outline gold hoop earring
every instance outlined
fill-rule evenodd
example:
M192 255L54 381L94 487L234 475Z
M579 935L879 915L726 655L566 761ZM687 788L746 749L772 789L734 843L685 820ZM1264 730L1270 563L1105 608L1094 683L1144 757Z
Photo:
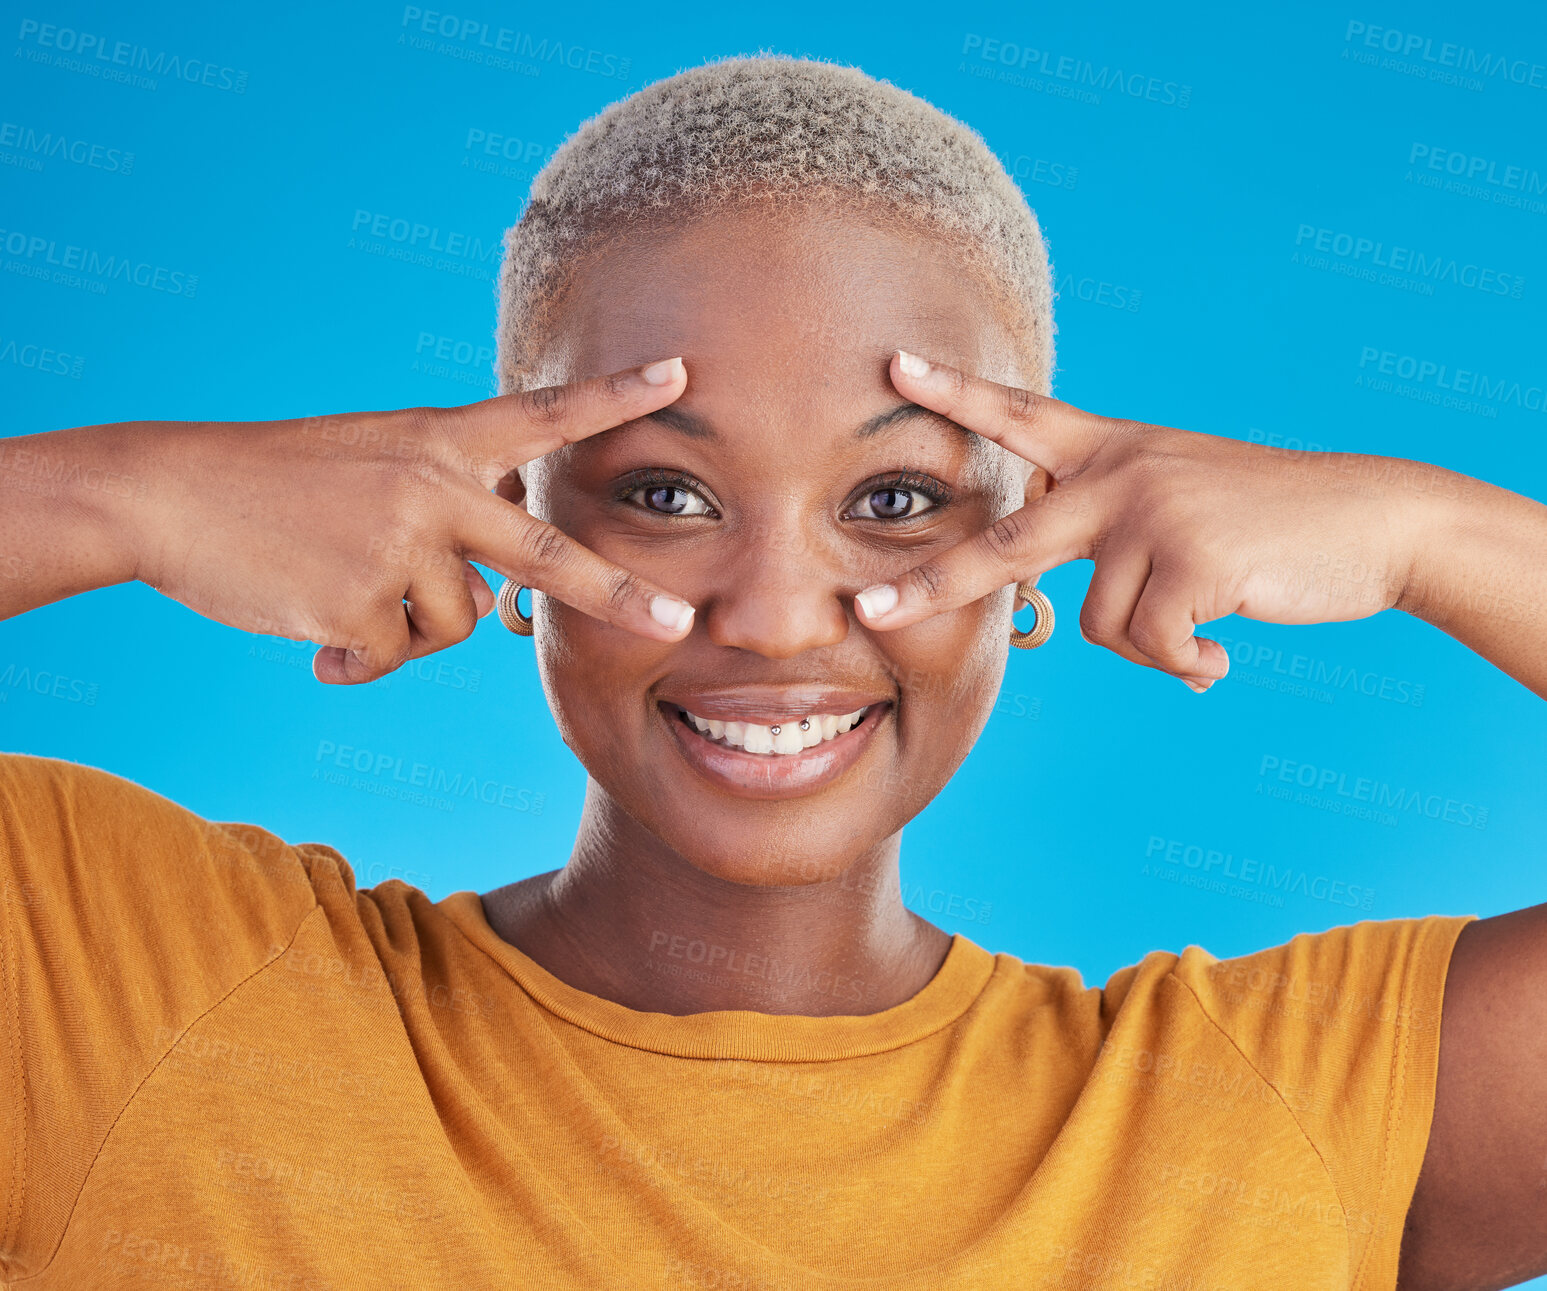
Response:
M1017 585L1014 609L1018 609L1021 601L1035 608L1036 614L1036 623L1030 630L1024 632L1015 628L1012 620L1010 639L1012 646L1024 649L1033 649L1045 644L1052 634L1054 627L1054 612L1052 604L1048 597L1033 585L1024 582Z
M511 632L521 636L530 637L534 635L533 621L530 617L522 615L519 609L518 598L524 587L507 578L497 597L496 607L501 623Z

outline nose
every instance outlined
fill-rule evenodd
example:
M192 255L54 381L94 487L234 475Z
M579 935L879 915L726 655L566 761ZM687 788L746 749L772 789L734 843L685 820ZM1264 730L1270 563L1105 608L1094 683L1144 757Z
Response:
M715 644L747 650L771 659L783 659L844 641L849 631L849 606L863 582L835 567L835 562L809 536L798 532L773 540L749 540L721 563L706 600L700 600L699 613L709 636Z

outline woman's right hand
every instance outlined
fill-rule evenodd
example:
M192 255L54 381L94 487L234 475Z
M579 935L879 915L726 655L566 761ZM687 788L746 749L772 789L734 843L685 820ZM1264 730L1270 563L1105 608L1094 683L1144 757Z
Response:
M69 579L24 599L34 605L130 575L210 618L244 630L321 643L313 665L318 680L338 684L363 683L466 638L495 600L472 560L616 626L659 640L679 640L691 625L692 607L585 548L520 505L515 468L563 445L647 414L677 399L687 381L679 358L601 378L493 398L457 408L423 408L257 423L133 423L29 437L36 448L96 458L97 478L133 481L134 485L80 495L96 515L95 542L118 546L117 578ZM58 552L38 552L43 569L59 565ZM4 526L9 547L21 541L17 526Z

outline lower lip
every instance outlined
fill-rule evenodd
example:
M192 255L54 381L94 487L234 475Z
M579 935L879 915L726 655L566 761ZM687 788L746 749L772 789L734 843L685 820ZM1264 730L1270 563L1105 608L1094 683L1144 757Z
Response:
M860 758L891 711L890 701L872 706L858 727L796 754L754 754L710 740L679 717L677 708L663 704L657 708L672 730L678 746L689 763L717 786L743 797L759 799L785 799L810 794L837 780Z

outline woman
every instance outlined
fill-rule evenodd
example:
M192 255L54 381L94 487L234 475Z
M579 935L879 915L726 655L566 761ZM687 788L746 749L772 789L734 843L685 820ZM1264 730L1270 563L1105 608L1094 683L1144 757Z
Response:
M1194 626L1229 613L1289 624L1356 618L1395 606L1435 623L1532 689L1546 694L1547 511L1532 500L1434 466L1347 454L1304 454L1090 415L1053 400L1050 272L1036 218L977 135L911 96L846 67L758 57L711 64L651 86L593 119L551 160L508 244L501 286L500 397L475 405L249 425L138 423L52 432L5 443L9 483L47 474L67 504L15 488L0 518L0 550L27 553L29 576L3 584L4 614L135 577L231 626L320 642L318 679L360 684L465 638L495 603L473 560L528 588L537 668L561 732L590 775L574 850L563 870L438 902L395 879L365 892L333 849L202 819L112 774L44 758L0 757L6 853L0 1139L7 1147L0 1267L13 1286L351 1287L1497 1287L1547 1268L1541 1035L1547 1034L1547 906L1483 921L1449 916L1357 923L1232 961L1156 952L1099 988L945 933L902 906L899 833L953 774L987 720L1005 664L1015 586L1073 558L1096 561L1079 628L1088 639L1206 690L1228 661Z

